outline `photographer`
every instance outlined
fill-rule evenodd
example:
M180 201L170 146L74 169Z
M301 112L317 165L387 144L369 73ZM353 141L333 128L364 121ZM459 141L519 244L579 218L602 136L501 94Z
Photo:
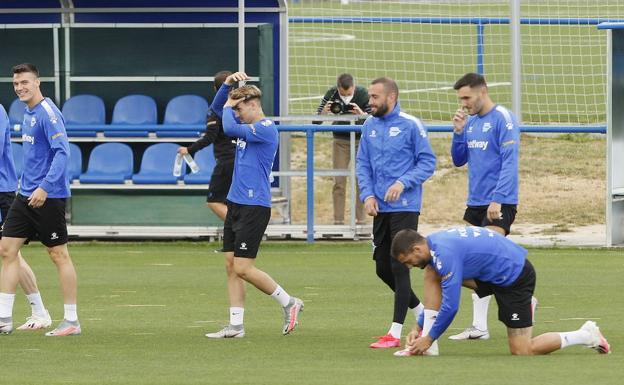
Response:
M349 114L358 115L370 114L371 110L368 104L368 96L366 88L355 85L352 75L345 73L338 77L336 86L331 87L324 96L317 110L317 114L345 115ZM345 169L349 166L350 156L350 132L333 132L333 169ZM333 196L334 224L344 225L346 181L346 176L336 176L332 192ZM365 224L366 216L362 203L357 198L356 209L357 224ZM359 145L360 133L356 133L356 149ZM360 119L354 123L360 125L364 123L364 119ZM333 122L337 125L350 124L349 122ZM312 122L318 125L322 122Z

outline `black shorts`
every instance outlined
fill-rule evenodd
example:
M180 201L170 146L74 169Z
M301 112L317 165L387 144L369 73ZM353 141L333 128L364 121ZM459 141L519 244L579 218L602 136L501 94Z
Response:
M28 198L17 193L3 226L3 233L4 237L25 238L28 240L40 240L45 246L50 247L66 244L68 240L65 212L66 202L66 198L47 198L41 208L33 208L28 205Z
M243 205L227 201L227 213L224 224L223 247L223 252L234 252L234 257L255 258L265 231L271 216L271 208L262 206L252 205Z
M400 230L407 229L412 229L417 230L419 217L419 212L390 212L388 213L379 213L374 217L373 224L373 243L374 247L373 258L375 261L379 258L391 258L390 250L392 241L394 237Z
M218 162L215 167L212 174L207 195L207 202L213 202L226 203L226 198L230 188L234 166L234 162Z
M506 235L510 234L510 228L513 223L514 222L517 210L517 206L515 205L502 204L501 209L502 219L497 219L491 222L487 217L487 212L488 206L467 206L463 219L470 224L474 226L484 227L487 226L496 226L504 229Z
M15 192L0 192L0 239L2 236L2 226L8 214L8 212L16 196Z
M527 259L521 273L512 285L505 287L499 286L486 282L475 280L477 287L475 291L480 298L493 294L495 296L499 309L498 316L500 321L510 328L525 328L533 325L533 317L531 305L531 301L534 293L536 282L536 274L534 268L528 259Z

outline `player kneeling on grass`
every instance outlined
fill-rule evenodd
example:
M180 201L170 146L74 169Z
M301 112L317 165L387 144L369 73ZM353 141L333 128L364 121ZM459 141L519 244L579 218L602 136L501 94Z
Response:
M228 338L244 336L243 320L245 293L245 281L252 284L261 291L275 299L282 306L284 315L283 334L288 335L297 325L299 312L303 310L303 303L300 299L292 297L273 280L269 275L255 267L255 258L271 215L270 173L277 149L279 137L274 123L270 120L266 119L260 103L261 92L256 86L246 85L230 92L230 88L236 82L249 80L248 76L241 71L227 77L213 100L213 110L218 114L222 114L223 127L226 135L237 138L237 142L233 178L227 198L227 211L224 226L223 250L225 254L228 289L230 304L230 324L218 332L206 334L208 338ZM236 116L241 123L237 123Z
M422 331L417 327L408 335L406 348L394 354L398 356L425 355L438 355L437 341L451 323L458 310L462 285L472 289L481 297L493 294L499 307L499 320L506 325L510 352L515 355L533 355L546 354L573 345L584 345L604 354L610 353L610 346L593 321L587 321L576 331L559 333L549 332L532 338L532 318L531 299L535 288L536 278L535 270L527 258L528 251L494 231L478 227L459 227L434 233L425 238L411 228L398 232L392 242L392 255L409 268L418 267L425 270L424 281L425 310Z

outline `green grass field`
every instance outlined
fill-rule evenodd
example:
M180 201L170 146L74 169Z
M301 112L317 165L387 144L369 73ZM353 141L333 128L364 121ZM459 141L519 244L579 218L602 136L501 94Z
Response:
M377 351L367 348L373 337L385 333L391 319L392 295L375 275L369 243L321 243L311 246L299 243L266 243L257 262L291 293L302 298L306 304L299 329L289 336L281 336L281 310L275 302L253 288L248 291L246 311L246 338L238 340L208 340L203 334L227 324L227 306L222 256L212 251L220 245L203 243L125 243L109 244L71 244L70 249L79 273L79 312L84 335L78 337L51 339L38 332L17 332L0 338L0 358L2 362L1 384L387 384L410 383L433 384L619 384L624 371L622 351L624 332L620 323L624 316L624 298L621 294L624 259L623 250L531 249L530 257L538 272L537 296L540 300L535 333L577 329L587 318L596 319L613 347L613 355L603 356L581 347L572 347L545 357L513 357L508 354L504 326L495 320L496 305L490 311L491 340L460 343L441 339L441 356L398 359L392 356L392 351ZM38 275L40 288L53 317L58 320L62 314L62 306L54 268L40 245L25 247L24 254ZM469 292L465 291L461 309L451 331L467 326L470 318ZM14 315L17 322L30 313L23 296L19 292ZM421 271L412 271L413 287L421 294ZM406 326L411 327L414 321L409 314Z

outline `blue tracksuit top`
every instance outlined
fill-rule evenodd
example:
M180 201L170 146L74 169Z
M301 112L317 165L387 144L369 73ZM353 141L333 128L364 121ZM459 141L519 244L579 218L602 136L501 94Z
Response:
M429 142L424 124L418 119L401 111L398 102L392 112L382 117L369 117L362 127L362 134L357 155L356 171L360 192L360 198L363 202L369 197L375 197L379 206L379 212L420 212L422 197L422 184L433 174L436 164L436 158ZM384 196L389 187L397 181L403 184L405 188L397 201L393 202L384 202Z
M0 104L0 183L0 192L14 192L17 188L17 177L13 159L13 155L10 138L10 125L8 116L3 106Z
M432 259L430 264L442 278L442 303L437 317L429 334L434 340L439 338L451 323L458 309L460 301L462 282L467 279L476 279L504 287L513 284L520 274L525 264L527 254L527 250L494 231L480 227L469 226L454 228L433 233L426 238L431 252Z
M518 204L518 178L519 156L520 132L517 120L513 113L502 106L496 105L492 110L482 116L476 115L470 116L467 120L462 134L453 134L451 153L455 166L460 167L468 162L468 193L467 206L484 206L494 202L505 204Z
M224 107L230 87L223 83L212 103L211 108L222 118L224 133L229 136L237 138L236 151L232 181L227 197L229 201L239 204L271 207L270 175L277 150L279 141L279 135L274 122L268 119L263 119L253 124L240 124L231 107Z
M49 198L66 198L71 196L67 174L70 153L68 140L65 128L64 118L59 110L49 98L46 98L31 109L26 107L22 127L22 135L24 155L24 169L22 174L20 194L29 197L39 186L47 192Z

